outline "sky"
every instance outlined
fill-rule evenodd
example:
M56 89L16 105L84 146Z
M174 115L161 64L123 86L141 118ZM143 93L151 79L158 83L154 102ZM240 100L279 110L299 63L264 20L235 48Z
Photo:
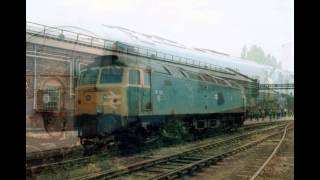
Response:
M98 27L104 24L123 27L139 32L158 36L181 43L190 47L210 49L239 57L242 49L244 45L250 46L255 44L263 48L265 52L274 55L282 64L283 68L293 71L294 25L294 5L293 0L26 0L26 20L29 21L52 26L60 26L64 25L75 26L92 30L92 27ZM92 31L99 32L99 28Z

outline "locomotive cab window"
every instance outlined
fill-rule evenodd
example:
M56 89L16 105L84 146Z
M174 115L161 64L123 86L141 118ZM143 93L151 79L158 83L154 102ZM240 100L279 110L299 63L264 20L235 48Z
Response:
M140 72L137 70L129 70L129 84L134 85L139 85L140 83Z
M96 84L98 74L98 70L94 69L88 69L90 70L83 71L80 76L80 85Z
M122 81L123 74L123 70L122 68L114 67L112 65L112 67L104 69L101 72L100 83L121 83Z

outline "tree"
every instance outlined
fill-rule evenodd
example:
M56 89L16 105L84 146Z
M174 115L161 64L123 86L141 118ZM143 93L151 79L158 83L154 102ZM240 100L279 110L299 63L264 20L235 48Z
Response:
M247 49L245 44L243 48L242 47L241 58L245 58L247 54Z
M281 63L279 62L277 62L276 58L270 54L266 54L262 48L256 45L252 45L248 51L246 45L244 45L244 46L241 53L241 58L253 61L260 64L264 64L279 68L281 68Z

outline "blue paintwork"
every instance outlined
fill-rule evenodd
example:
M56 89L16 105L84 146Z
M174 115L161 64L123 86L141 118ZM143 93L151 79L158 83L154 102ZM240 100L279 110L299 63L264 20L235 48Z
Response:
M197 114L204 114L230 112L241 109L244 113L244 101L240 89L220 85L201 81L186 79L181 79L159 73L152 73L151 76L152 87L151 85L152 111L143 111L143 94L144 88L128 87L128 106L129 116L133 116L137 115L141 116L148 115L174 115ZM217 99L218 93L221 93L223 97L223 101L220 105ZM139 112L136 110L139 108Z
M225 87L221 86L194 80L190 80L174 78L164 75L157 73L152 73L152 92L154 111L155 114L201 114L214 113L226 111L243 107L243 103L240 98L242 97L239 89L229 87ZM225 103L218 105L215 97L218 92L223 93ZM166 84L164 81L171 82L171 85ZM205 86L209 86L207 90ZM233 100L230 99L232 95Z

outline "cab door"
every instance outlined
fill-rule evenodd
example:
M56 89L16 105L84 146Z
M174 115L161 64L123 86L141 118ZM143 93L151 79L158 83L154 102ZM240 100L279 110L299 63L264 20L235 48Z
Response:
M145 112L152 111L151 93L151 71L149 70L144 70L143 73L143 84L142 93L141 104L141 108L142 112Z
M139 115L140 109L140 91L141 87L140 70L130 69L128 71L128 116L135 116Z

